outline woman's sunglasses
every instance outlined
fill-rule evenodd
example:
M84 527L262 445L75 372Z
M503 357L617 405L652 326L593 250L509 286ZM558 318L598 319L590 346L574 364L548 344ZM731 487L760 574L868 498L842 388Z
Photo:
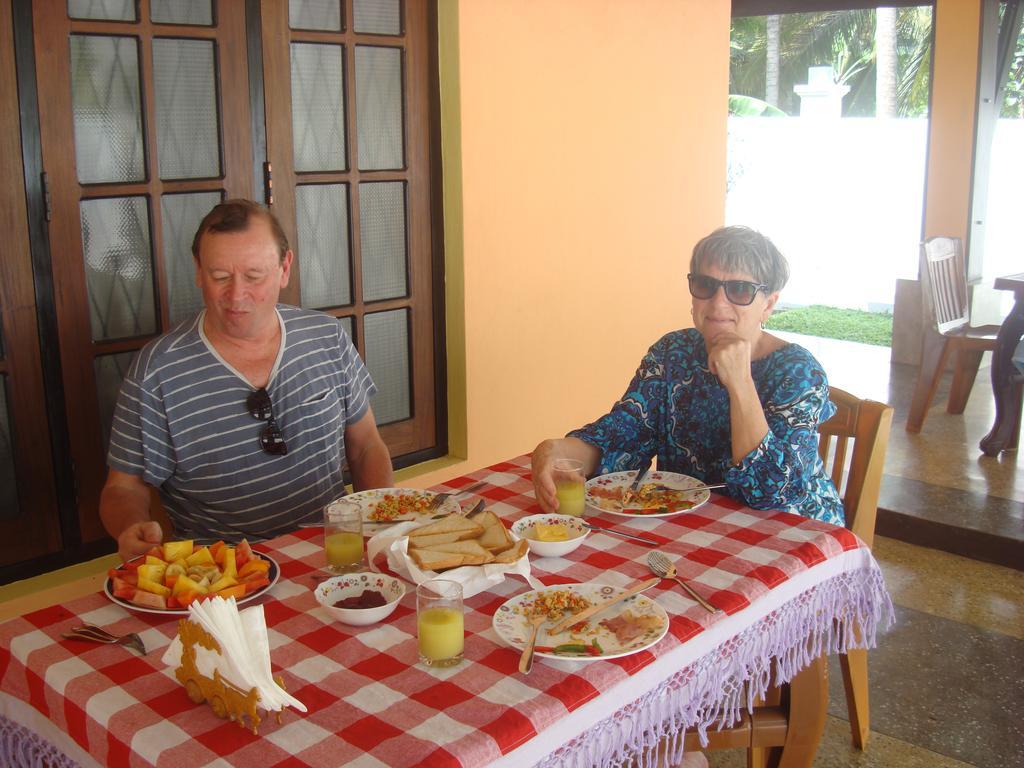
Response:
M267 422L260 434L260 443L262 450L269 454L281 456L286 454L288 449L273 415L271 399L266 389L261 387L247 397L246 404L249 414L255 419Z
M725 295L729 302L739 306L748 306L753 302L758 291L763 291L767 294L768 285L742 280L719 280L709 276L691 273L687 275L690 294L695 298L703 300L711 299L716 293L720 286L724 287Z

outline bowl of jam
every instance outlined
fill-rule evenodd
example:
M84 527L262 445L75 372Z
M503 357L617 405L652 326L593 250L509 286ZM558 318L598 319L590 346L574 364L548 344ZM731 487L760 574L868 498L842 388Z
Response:
M400 579L379 573L361 572L333 577L318 585L315 590L316 600L330 615L345 624L360 626L370 625L384 620L393 612L405 593L405 585Z

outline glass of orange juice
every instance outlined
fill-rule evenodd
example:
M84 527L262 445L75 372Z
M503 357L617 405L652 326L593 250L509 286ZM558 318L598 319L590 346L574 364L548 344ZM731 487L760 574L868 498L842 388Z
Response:
M575 459L559 458L554 461L552 470L559 506L557 510L558 514L569 515L581 517L585 509L585 478L583 470L583 462Z
M364 545L362 531L362 514L359 505L344 499L337 499L324 506L324 544L328 569L337 573L346 573L365 569Z
M419 661L428 666L449 667L462 662L464 647L464 621L462 584L454 581L434 578L417 586L417 616Z

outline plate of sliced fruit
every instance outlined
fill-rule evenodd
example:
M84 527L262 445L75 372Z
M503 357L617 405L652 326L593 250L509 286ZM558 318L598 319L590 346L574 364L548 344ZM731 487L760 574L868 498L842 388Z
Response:
M239 605L261 596L276 583L280 574L280 567L269 555L253 551L244 538L238 545L230 545L220 541L207 545L190 540L167 542L154 548L144 555L109 571L103 589L110 600L130 610L142 612L173 615L187 615L190 602L214 596L235 597Z

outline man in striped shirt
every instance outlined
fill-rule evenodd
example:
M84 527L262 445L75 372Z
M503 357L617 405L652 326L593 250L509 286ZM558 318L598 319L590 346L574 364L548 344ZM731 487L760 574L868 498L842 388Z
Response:
M146 551L163 539L159 524L149 518L150 487L157 488L177 535L187 538L256 539L275 536L320 517L323 505L346 492L341 474L347 462L356 490L393 485L390 453L379 435L368 399L376 388L341 324L334 317L277 303L281 289L288 283L293 256L279 223L265 208L246 200L229 200L215 207L200 224L192 248L205 310L143 347L124 380L114 415L108 457L109 472L100 503L100 515L125 560Z

